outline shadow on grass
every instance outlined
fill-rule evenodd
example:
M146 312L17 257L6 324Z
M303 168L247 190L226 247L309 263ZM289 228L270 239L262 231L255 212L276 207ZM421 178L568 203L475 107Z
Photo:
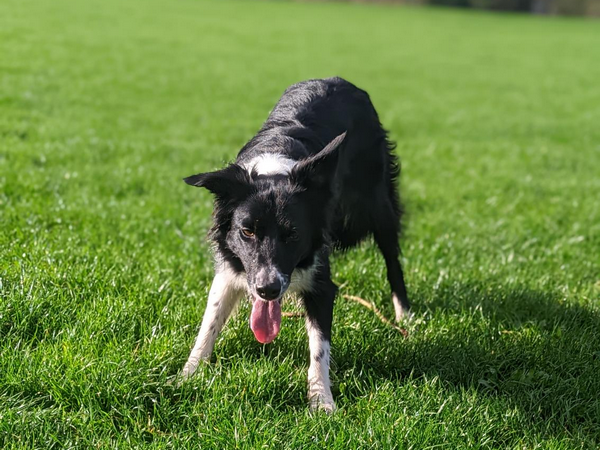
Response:
M480 397L500 400L500 406L518 411L520 425L542 436L562 438L575 436L594 442L600 440L600 401L597 394L600 390L600 315L591 309L561 301L562 295L556 292L539 292L519 287L508 289L481 282L477 284L456 284L440 286L434 299L428 302L415 297L415 315L428 317L425 323L413 325L408 340L387 326L374 326L366 322L355 328L338 315L334 331L332 376L335 397L340 405L351 405L377 392L378 386L391 383L404 389L408 382L417 384L437 378L448 395L464 392L474 392ZM220 360L204 368L207 372L184 388L167 388L164 394L174 402L211 402L213 383L220 385L219 392L229 392L228 384L239 387L230 398L223 399L223 414L228 413L229 405L243 405L259 411L267 405L280 412L301 412L307 409L305 373L308 355L302 320L286 324L294 329L281 336L275 346L254 346L242 317L220 344ZM251 361L256 370L249 374L237 367L240 361ZM175 357L168 372L175 373L181 366ZM170 420L162 425L168 430ZM303 376L289 377L294 372Z
M598 394L600 387L600 315L588 308L562 302L559 293L538 292L522 288L491 288L482 284L441 286L438 296L424 309L425 302L414 301L417 316L430 316L425 324L417 325L408 340L398 338L370 340L368 348L347 345L334 352L339 378L358 373L363 375L363 380L397 381L401 385L407 377L416 380L437 377L450 390L474 390L480 395L501 398L512 408L517 408L533 430L552 435L579 434L593 440L600 440L600 402ZM343 394L349 402L373 387L363 386L359 383L346 383Z

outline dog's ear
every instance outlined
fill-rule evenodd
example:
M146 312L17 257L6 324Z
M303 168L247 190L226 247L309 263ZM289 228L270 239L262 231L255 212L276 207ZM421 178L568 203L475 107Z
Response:
M335 171L337 167L339 151L343 146L344 140L346 136L346 131L335 138L328 144L317 154L298 163L291 172L291 179L295 182L307 188L314 188L321 189L329 186L334 176Z
M217 171L197 174L183 179L187 184L198 187L203 187L209 190L219 199L239 199L247 197L253 191L248 173L241 167L235 164L231 164L225 168Z

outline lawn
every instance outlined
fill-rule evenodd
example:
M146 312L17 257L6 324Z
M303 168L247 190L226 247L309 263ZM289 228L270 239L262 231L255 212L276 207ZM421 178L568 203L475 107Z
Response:
M400 449L457 448L566 449L598 447L600 435L600 23L595 21L378 5L229 1L65 1L5 0L0 3L0 447L4 449L62 448L396 448ZM245 303L218 340L212 363L181 388L167 382L185 363L202 317L212 274L211 254L205 236L211 221L211 195L183 184L182 177L222 166L255 133L286 86L302 79L341 75L368 91L398 148L403 170L401 185L406 211L402 244L406 277L416 316L406 338L358 304L338 296L334 321L331 377L338 410L333 416L309 413L305 396L308 348L302 319L285 317L279 338L267 347L257 343L248 326L249 305ZM393 318L383 260L369 240L361 247L333 258L333 275L343 294L365 297Z

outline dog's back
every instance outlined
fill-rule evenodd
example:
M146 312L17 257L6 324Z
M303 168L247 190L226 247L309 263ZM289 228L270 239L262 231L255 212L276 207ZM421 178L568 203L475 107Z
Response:
M382 221L399 226L401 215L396 184L399 168L396 158L392 152L394 146L388 139L367 93L342 78L335 77L324 79L309 80L292 85L286 90L257 134L239 153L237 163L243 163L267 152L282 153L294 160L304 159L321 151L326 144L345 131L347 135L344 149L340 154L336 178L336 208L330 230L332 241L339 247L346 248L354 245L376 229Z

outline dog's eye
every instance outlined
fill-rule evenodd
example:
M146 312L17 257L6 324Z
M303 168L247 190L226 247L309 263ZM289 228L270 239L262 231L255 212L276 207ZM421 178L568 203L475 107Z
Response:
M242 228L241 231L242 235L248 238L251 238L255 236L255 233L251 230L247 228Z
M298 240L298 235L295 229L287 232L284 236L284 241L286 242L290 242Z

